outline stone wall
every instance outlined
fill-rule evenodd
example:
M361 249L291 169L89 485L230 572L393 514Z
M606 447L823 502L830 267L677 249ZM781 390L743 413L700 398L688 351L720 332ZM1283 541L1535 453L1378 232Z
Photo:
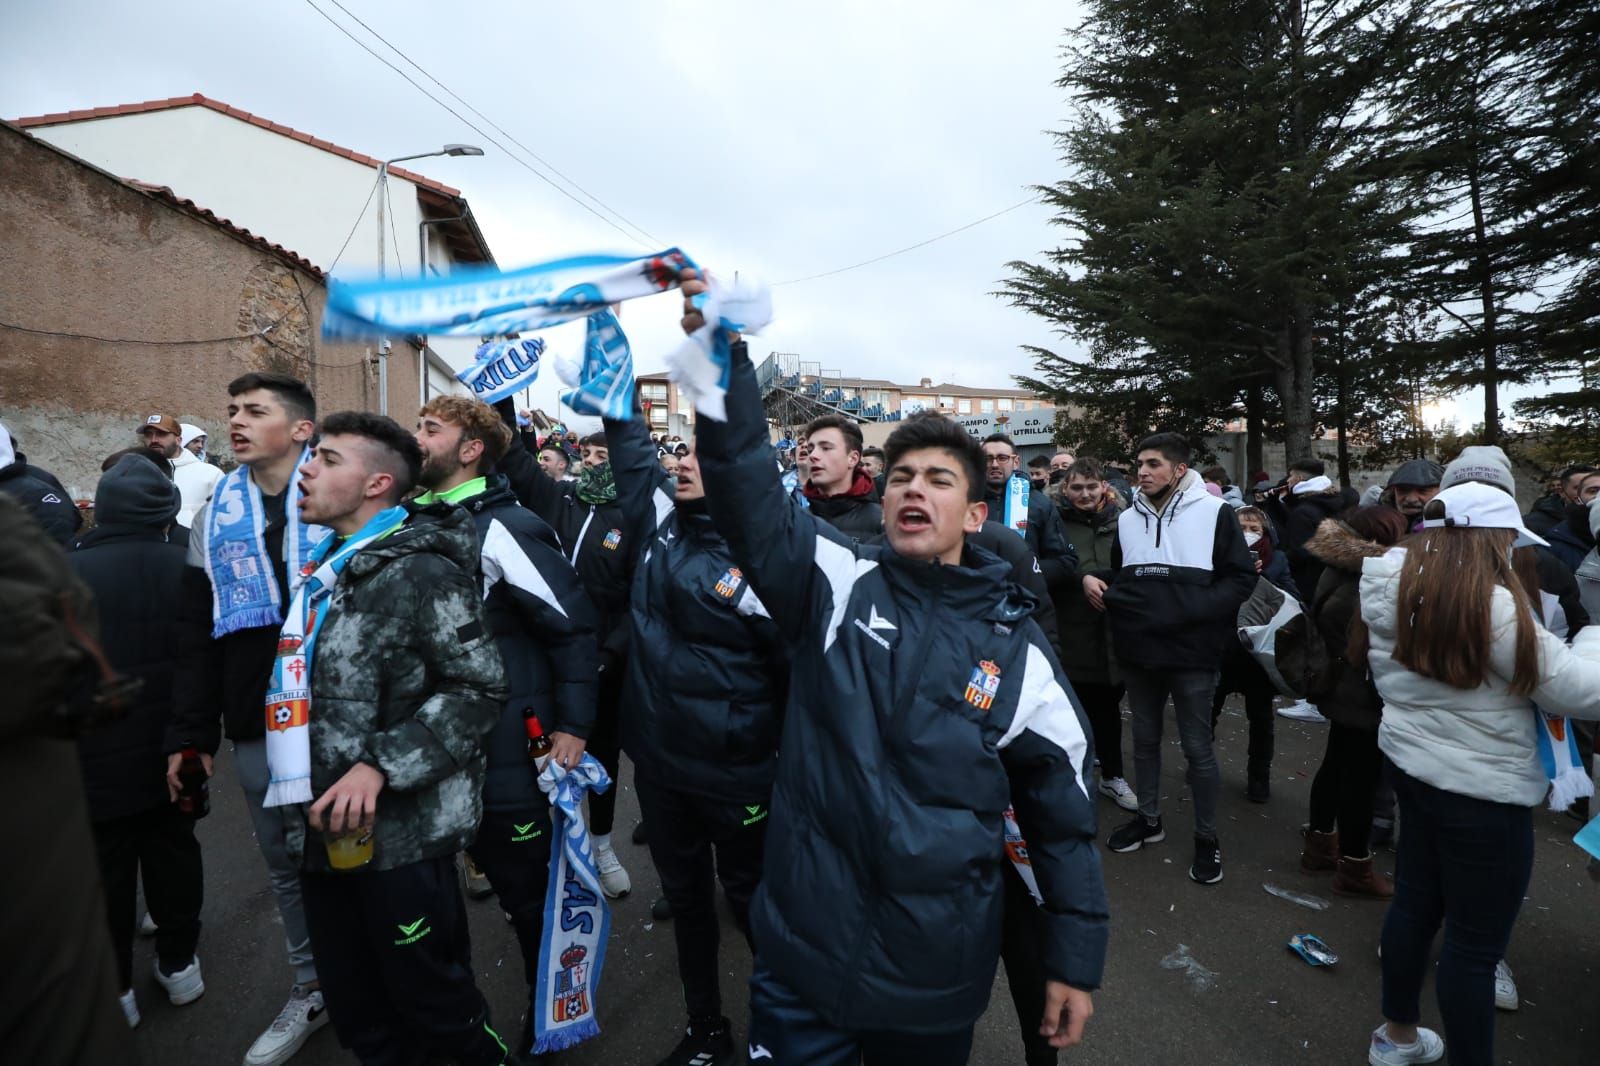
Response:
M247 370L279 370L309 381L323 410L377 407L376 374L364 345L322 343L318 330L327 292L320 275L244 237L95 169L8 126L0 127L0 234L0 417L32 462L56 473L77 499L91 498L105 455L136 443L135 431L150 413L163 413L207 429L212 453L227 458L226 384ZM391 370L391 407L405 422L415 408L416 379L414 349L397 342Z

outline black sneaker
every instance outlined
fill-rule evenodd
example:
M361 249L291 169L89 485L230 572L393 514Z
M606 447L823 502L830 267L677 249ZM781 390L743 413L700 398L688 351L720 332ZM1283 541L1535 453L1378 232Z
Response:
M1189 872L1190 879L1201 884L1216 884L1223 879L1222 865L1219 842L1215 839L1195 836L1195 857Z
M1264 777L1251 777L1247 783L1246 797L1249 802L1260 804L1264 804L1270 801L1271 792L1269 779Z
M1117 829L1109 837L1107 845L1113 852L1126 853L1136 851L1145 845L1159 843L1166 838L1160 817L1151 821L1140 815Z
M657 1066L733 1066L736 1055L731 1032L731 1023L725 1016L713 1022L690 1023L686 1028L685 1036L673 1052L659 1062Z
M653 919L657 921L664 921L671 920L673 914L670 902L664 896L655 900L652 905L651 912Z

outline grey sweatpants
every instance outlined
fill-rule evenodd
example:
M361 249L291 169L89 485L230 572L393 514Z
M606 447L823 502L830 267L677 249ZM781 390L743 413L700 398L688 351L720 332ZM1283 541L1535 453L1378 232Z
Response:
M286 817L297 817L296 808L265 808L262 804L269 782L264 739L233 742L237 772L261 851L266 863L284 927L289 961L294 971L296 984L317 982L317 976L301 892L300 870L288 855L286 847Z

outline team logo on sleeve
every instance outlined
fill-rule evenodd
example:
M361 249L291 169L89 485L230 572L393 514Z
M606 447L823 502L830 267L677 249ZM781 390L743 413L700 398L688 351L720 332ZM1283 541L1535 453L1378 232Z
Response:
M743 582L742 571L736 567L729 567L715 585L715 592L724 599L732 600L738 592Z
M602 547L607 550L614 551L619 547L621 540L621 530L613 528L607 532L602 542Z
M973 670L964 694L964 701L983 711L989 711L1000 686L1000 669L993 661L983 660Z

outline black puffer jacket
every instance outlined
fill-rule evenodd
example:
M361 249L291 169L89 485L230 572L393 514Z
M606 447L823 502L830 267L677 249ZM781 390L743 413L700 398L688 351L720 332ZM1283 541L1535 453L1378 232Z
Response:
M621 721L622 745L642 775L660 784L717 799L747 803L768 802L774 777L786 679L785 658L778 632L701 505L676 506L670 481L661 471L642 422L606 421L606 432L620 500L627 516L627 535L643 546L631 598L631 637Z
M91 817L96 822L135 814L167 804L165 735L170 719L174 678L179 654L177 610L184 567L185 549L167 542L162 531L104 524L89 532L66 560L90 589L98 607L105 654L116 672L143 683L130 700L125 714L80 736L78 743Z
M83 522L80 512L57 480L28 465L24 458L18 456L16 461L0 469L0 491L13 496L34 519L63 547L68 546Z
M751 906L756 952L762 963L836 1029L937 1032L966 1028L982 1014L990 996L1000 947L1004 811L1014 807L1042 893L1039 946L1047 976L1088 990L1099 986L1104 961L1108 922L1088 779L1092 753L1087 728L1044 636L1006 578L1007 564L969 545L959 566L916 562L883 547L850 541L785 498L772 458L752 367L739 344L727 401L728 422L701 421L698 453L712 514L796 654L762 881Z
M495 407L513 431L513 441L497 465L518 500L553 529L559 538L563 554L572 564L596 614L595 626L606 668L617 669L627 650L629 599L637 553L627 539L628 532L620 503L591 504L578 499L576 482L558 482L547 475L522 443L522 434L516 431L514 405L507 399Z
M1280 544L1297 587L1309 596L1316 589L1323 567L1322 561L1307 548L1307 544L1325 520L1337 517L1352 506L1340 488L1331 488L1323 491L1295 496L1291 494L1285 501L1286 527L1280 531Z
M1361 538L1354 530L1335 519L1326 520L1305 546L1325 566L1313 597L1306 605L1324 641L1331 661L1337 664L1332 689L1312 699L1320 711L1331 720L1347 727L1376 731L1381 721L1382 703L1365 662L1352 665L1346 657L1351 626L1359 611L1359 584L1363 560L1383 555L1389 548Z
M811 512L848 536L858 540L868 540L881 534L883 518L879 492L872 478L859 468L854 475L849 492L829 497L812 494L809 484L805 493Z
M503 476L490 475L481 493L449 497L474 517L480 547L486 618L503 660L510 696L485 744L487 767L483 792L484 810L498 812L538 810L546 803L528 757L524 713L532 708L546 734L561 731L587 740L594 724L599 655L592 607L553 530L536 515L519 504Z
M1030 489L1025 539L1038 561L1046 584L1053 593L1077 578L1078 563L1076 554L1068 539L1054 502L1047 492ZM1004 525L1005 488L985 485L985 500L989 508L989 520Z

